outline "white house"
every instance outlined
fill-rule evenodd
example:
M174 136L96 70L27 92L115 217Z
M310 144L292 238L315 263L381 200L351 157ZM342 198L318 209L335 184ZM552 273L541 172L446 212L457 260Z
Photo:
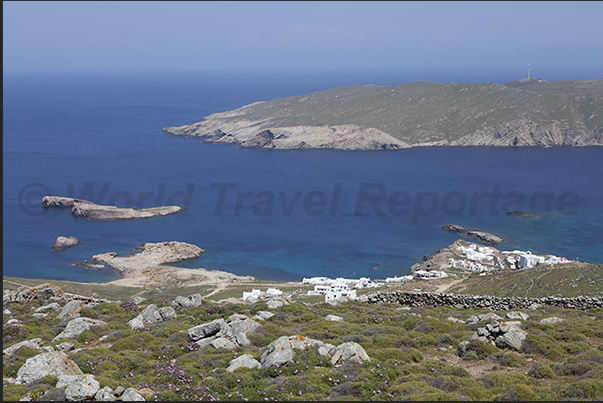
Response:
M355 300L356 298L356 290L349 290L345 291L339 291L333 292L331 291L325 294L325 302L326 302L337 299L338 300L342 299L346 299Z
M520 267L525 268L529 268L534 266L540 263L544 263L545 259L544 257L540 256L534 255L529 251L521 255L520 256Z
M388 283L393 282L405 282L414 278L414 276L410 275L405 275L407 276L403 276L399 277L395 276L392 278L387 278L384 280Z
M258 289L254 289L250 292L243 292L243 297L241 298L245 301L256 298L256 299L260 297L263 293Z
M443 278L448 277L448 274L442 271L427 271L419 270L414 273L416 277L423 279L432 279Z
M280 290L275 288L268 288L266 292L267 295L270 296L274 296L281 295L284 293Z

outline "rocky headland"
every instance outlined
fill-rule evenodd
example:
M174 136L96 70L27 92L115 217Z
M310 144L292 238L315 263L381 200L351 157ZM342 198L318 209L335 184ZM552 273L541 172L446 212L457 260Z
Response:
M179 206L164 206L140 209L128 208L122 208L114 206L101 205L85 200L67 197L53 196L44 196L42 202L42 206L47 208L58 207L60 208L71 207L73 216L84 217L90 221L111 221L120 220L143 219L174 214L184 211L187 207Z
M91 260L94 269L99 269L98 265L103 265L119 272L120 279L111 282L112 284L129 286L138 286L148 288L163 288L167 284L177 282L189 284L210 284L220 282L231 282L254 281L252 276L238 276L234 274L218 270L192 269L176 267L168 264L199 257L205 251L197 246L183 242L173 241L154 243L145 243L133 249L127 254L122 256L114 252L110 252L94 255ZM87 268L86 264L79 265Z
M233 144L240 147L281 150L290 149L395 150L418 146L542 146L580 146L603 145L603 80L561 81L551 82L535 78L505 84L439 83L422 81L395 86L375 86L371 85L346 87L269 101L256 102L231 111L213 114L194 124L163 128L163 134L203 138L205 142Z

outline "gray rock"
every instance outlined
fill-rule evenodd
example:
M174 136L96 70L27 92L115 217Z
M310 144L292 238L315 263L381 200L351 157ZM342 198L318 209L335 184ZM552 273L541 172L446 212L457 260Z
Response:
M18 319L14 318L10 319L5 323L5 326L12 325L21 325L22 323L23 322Z
M138 296L131 298L131 301L138 305L145 301L146 299L142 297Z
M173 302L177 305L188 307L192 306L197 307L199 307L203 305L203 299L201 295L197 293L196 294L192 294L187 297L178 296Z
M145 401L145 399L137 390L137 389L131 387L126 389L125 390L121 396L121 400L124 401Z
M512 319L528 320L529 319L529 315L519 311L515 312L508 312L506 315L507 318Z
M328 321L338 321L340 322L344 320L342 317L334 315L329 314L324 318Z
M122 386L120 385L116 387L116 388L113 392L114 396L118 397L122 395L125 391L125 388Z
M65 395L67 400L75 401L90 400L96 395L100 388L99 382L95 380L94 376L89 374L73 375L63 375L58 376L56 387L58 388L65 387Z
M48 317L48 313L33 313L32 315L34 318L41 319L46 317L47 315Z
M26 347L31 348L35 350L40 350L40 344L43 340L40 338L34 338L34 339L22 341L6 348L3 351L3 355L10 356L20 348L22 347Z
M57 316L61 319L71 319L79 316L81 310L83 306L83 302L76 300L71 300L65 305L61 311Z
M54 388L49 390L42 395L38 400L39 401L66 401L65 389L64 387L62 388Z
M58 236L60 237L57 237L56 241L53 247L53 251L60 251L67 248L75 246L82 243L82 242L77 239L76 237L72 236L66 237L62 236Z
M47 352L51 352L56 350L51 346L42 346L41 348L40 346L40 351L45 353Z
M8 316L12 315L12 312L7 308L3 310L3 315L10 315Z
M172 320L176 318L176 313L173 307L165 307L159 308L154 304L150 304L136 317L128 322L129 326L134 329L141 329L148 325L159 323L169 320Z
M520 351L527 337L527 332L522 329L516 325L508 325L509 322L504 322L500 324L501 330L504 326L507 330L496 338L495 341L496 346L500 348L511 348Z
M99 389L99 390L94 397L94 400L99 401L116 401L116 397L114 396L113 391L109 386L105 386L104 388Z
M270 309L278 309L285 305L285 300L282 298L273 298L268 301L267 306Z
M18 371L15 383L31 385L47 375L79 375L83 373L77 364L65 353L61 351L53 351L55 352L42 353L28 359L25 362Z
M470 342L471 341L467 340L459 343L457 347L457 351L456 352L457 356L462 357L465 355L467 348Z
M461 320L454 317L449 317L447 318L446 319L446 320L458 323L466 323Z
M336 352L331 358L331 363L334 365L340 362L347 361L363 364L362 363L366 361L368 362L371 361L370 358L362 346L357 343L353 342L347 342L343 343L336 347Z
M502 319L500 316L493 312L490 313L481 315L478 315L479 321L485 321Z
M267 320L276 314L273 313L268 311L260 311L252 318L255 320Z
M191 341L196 341L208 337L212 336L218 333L226 324L225 320L221 318L208 323L199 325L192 328L188 329L188 336Z
M229 365L226 369L227 371L232 372L239 368L245 367L246 368L260 369L262 367L260 363L256 360L249 354L246 354L230 361Z
M61 310L61 308L59 304L55 302L49 304L48 305L42 306L36 309L35 312L40 313L38 312L43 312L47 310L52 309L53 311L57 311Z
M104 321L98 320L93 319L85 317L79 317L69 321L65 329L58 335L52 341L57 341L63 339L77 339L81 333L85 331L96 327L108 325Z
M63 342L59 344L56 347L58 351L68 351L72 350L75 346L75 344L70 342Z
M283 365L289 363L293 363L293 358L294 354L292 346L290 342L290 336L282 336L268 345L264 351L260 359L260 364L264 367L270 367ZM294 337L302 337L300 336L291 336Z
M221 338L216 338L216 339L209 343L209 345L217 349L224 349L231 350L236 349L237 345L228 339L224 337L219 337Z
M563 321L563 319L558 317L550 317L548 318L544 318L539 321L540 324L550 324L559 323Z
M247 316L239 314L236 314L229 317L226 321L227 326L223 327L220 331L226 336L236 342L239 346L246 347L250 346L251 344L246 335L263 331L263 326Z
M479 322L479 318L477 316L473 315L472 315L464 322L467 324L474 324Z

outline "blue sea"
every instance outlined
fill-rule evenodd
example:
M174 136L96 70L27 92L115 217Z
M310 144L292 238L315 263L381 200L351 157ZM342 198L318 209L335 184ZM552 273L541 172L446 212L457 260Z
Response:
M200 258L176 264L182 267L216 269L268 280L301 280L304 276L359 277L383 278L405 274L414 263L459 239L440 227L444 224L457 224L503 235L507 242L498 246L504 250L522 249L603 264L603 147L572 148L445 148L429 147L392 151L347 152L327 150L267 151L204 143L199 139L162 135L161 128L194 123L212 113L231 110L246 104L356 84L398 85L420 78L399 76L370 81L352 77L334 76L122 75L98 75L84 76L4 76L3 101L3 275L84 282L106 282L118 278L111 270L90 271L73 265L105 252L125 253L145 242L184 241L207 250ZM145 220L94 222L72 216L69 209L43 209L41 201L46 194L84 198L102 204L142 208L173 204L189 206L184 213ZM57 236L76 236L83 244L58 252L51 251ZM505 214L509 210L541 211L538 217L522 218Z

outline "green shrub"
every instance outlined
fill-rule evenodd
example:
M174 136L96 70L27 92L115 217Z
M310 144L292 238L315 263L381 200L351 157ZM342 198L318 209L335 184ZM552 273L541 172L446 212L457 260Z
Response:
M586 399L591 400L596 398L603 399L603 381L599 379L591 379L589 378L580 380L568 386L563 392L563 396L570 398Z
M405 348L400 349L398 348L387 348L375 349L369 348L366 353L374 360L386 362L390 361L393 362L403 362L407 363L414 362L420 362L423 358L423 354L416 349L412 348L411 349Z
M44 377L39 381L41 383L50 385L54 387L56 385L58 378L57 376L52 375L48 375Z
M539 400L537 394L528 385L522 384L518 384L520 385L515 385L506 391L498 395L493 399L496 401L532 401Z
M537 379L550 378L554 378L555 376L553 370L549 365L543 364L534 363L530 369L527 374L529 376Z
M508 367L521 367L527 365L527 361L522 357L515 353L510 353L498 352L488 356L486 359L498 362L500 365Z
M476 357L478 359L484 359L491 355L502 351L497 347L488 342L484 342L477 339L473 339L469 341L467 346L464 355L468 355L472 357ZM473 352L475 354L470 354Z
M595 368L603 365L603 352L595 349L591 349L582 353L575 357L571 357L565 361L557 368L557 372L562 375L582 375Z
M86 308L82 308L80 312L80 316L85 317L87 317L93 319L99 319L99 315L95 308L85 307Z
M28 389L26 385L4 384L2 389L3 397L3 401L18 401L23 398L26 394Z
M556 344L559 344L549 337L539 336L532 334L528 334L524 343L521 351L527 354L533 354L543 356L549 359L556 360L564 356L563 350Z

